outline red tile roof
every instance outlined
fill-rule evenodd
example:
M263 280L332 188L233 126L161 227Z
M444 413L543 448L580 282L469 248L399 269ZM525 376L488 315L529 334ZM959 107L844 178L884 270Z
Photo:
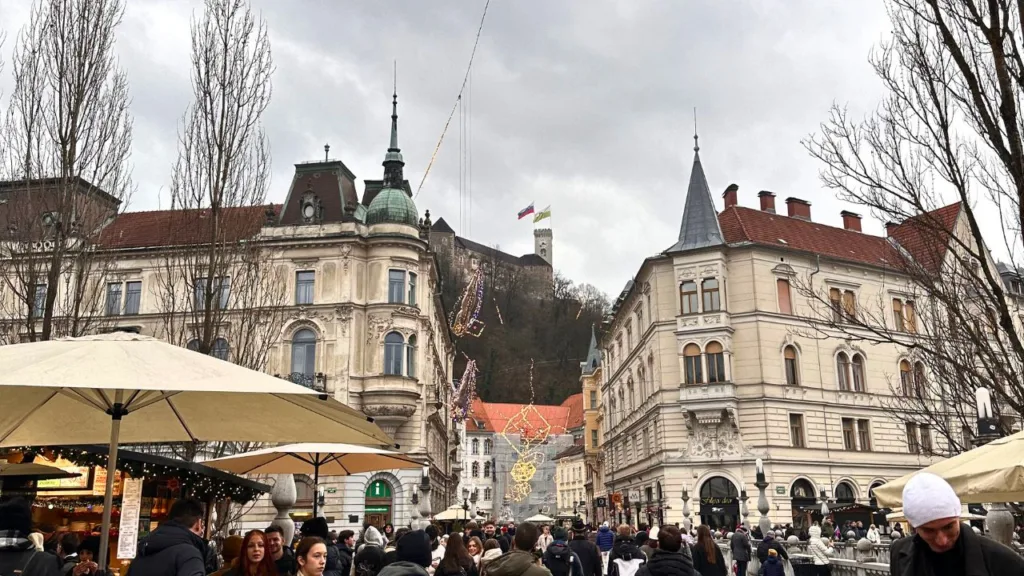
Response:
M581 428L584 423L584 400L583 393L582 392L569 396L562 404L562 406L568 408L569 412L567 418L566 427L572 429Z
M937 271L940 267L949 244L949 236L954 230L955 225L961 211L961 203L957 202L930 212L916 216L905 221L893 230L892 237L913 256L916 261L929 271Z
M524 412L525 404L501 403L487 403L474 398L470 419L467 423L467 431L472 432L476 431L503 432L511 419L516 418L522 413L525 418L525 427L526 433L532 435L547 425L551 434L566 434L573 428L579 426L569 426L573 423L570 417L570 407L565 405L558 406L548 405L534 405ZM582 425L582 409L580 421Z
M797 250L842 260L890 268L902 266L905 256L886 238L740 206L732 206L719 213L719 222L727 244L751 243L779 248ZM959 203L908 220L895 228L892 236L913 258L931 269L937 268L945 252L945 242L937 241L938 235L915 223L919 219L933 224L937 222L951 230L959 211Z
M121 213L101 232L99 242L103 247L111 249L144 248L190 245L205 243L211 235L210 209L179 210L136 212ZM230 242L252 237L258 233L266 219L266 206L225 208L222 214L223 240ZM280 209L280 205L271 205L276 214Z

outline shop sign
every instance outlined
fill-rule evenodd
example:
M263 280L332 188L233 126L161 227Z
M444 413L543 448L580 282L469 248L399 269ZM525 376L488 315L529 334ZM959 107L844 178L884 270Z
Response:
M606 498L602 497L598 497L597 499L596 497L596 505L598 508L602 508L607 507L607 503Z
M389 506L365 506L365 513L385 513L389 512Z
M776 494L780 495L784 495L786 494L786 490L785 486L779 485L777 485L775 491L776 489Z
M122 560L129 560L134 559L136 555L140 520L142 488L143 482L142 478L129 478L124 481L123 495L121 502L117 559Z
M721 506L737 505L739 500L735 497L704 497L700 499L700 505Z
M326 488L326 493L333 494L337 492L337 488L331 487L330 488Z

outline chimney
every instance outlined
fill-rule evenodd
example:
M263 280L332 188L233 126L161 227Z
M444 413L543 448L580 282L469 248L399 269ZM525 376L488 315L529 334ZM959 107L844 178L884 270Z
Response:
M845 210L841 212L844 229L854 231L861 232L861 215Z
M775 204L775 193L768 191L761 191L757 194L760 200L760 207L761 211L776 213Z
M788 216L805 220L810 221L811 219L810 203L805 200L793 197L788 197L786 201L788 212Z
M723 194L724 204L724 208L728 208L737 205L738 201L738 185L734 184L730 184L726 189Z
M899 225L898 223L890 221L885 223L886 235L887 237L891 237L896 229Z

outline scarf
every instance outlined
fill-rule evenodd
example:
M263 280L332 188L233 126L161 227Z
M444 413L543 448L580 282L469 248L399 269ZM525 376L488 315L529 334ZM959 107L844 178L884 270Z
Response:
M34 549L35 545L22 533L16 530L0 530L0 548L5 549L27 550Z

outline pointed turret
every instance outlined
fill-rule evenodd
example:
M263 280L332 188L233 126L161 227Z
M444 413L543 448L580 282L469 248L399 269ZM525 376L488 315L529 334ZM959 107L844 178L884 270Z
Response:
M383 164L384 168L383 188L392 188L401 189L404 178L403 173L404 162L398 142L397 91L393 95L393 108L390 140L390 144Z
M586 361L583 366L583 373L588 375L593 373L601 364L601 354L598 346L595 327L592 324L592 335L587 357Z
M683 213L678 240L668 251L673 252L702 248L719 245L724 245L723 235L720 228L716 211L708 184L701 164L696 133L695 135L694 158Z

